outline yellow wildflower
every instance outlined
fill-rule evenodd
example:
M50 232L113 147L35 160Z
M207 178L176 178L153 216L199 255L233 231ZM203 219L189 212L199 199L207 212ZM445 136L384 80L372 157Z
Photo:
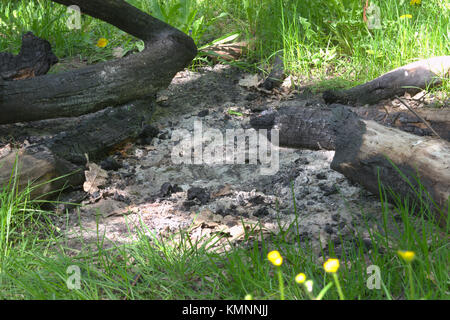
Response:
M405 19L406 18L411 19L412 17L412 15L410 14L406 14L401 16L400 15L400 19Z
M274 250L276 251L271 251L268 255L268 259L272 264L276 266L280 266L282 263L283 259L278 251Z
M247 294L244 299L247 300L252 300L253 298L251 294Z
M306 275L304 273L300 273L295 277L295 281L299 284L300 284L304 283L306 279Z
M107 46L108 42L108 40L104 38L100 38L97 43L96 46L100 48L103 48Z
M415 256L415 252L411 251L406 251L398 250L397 253L406 263L410 263L414 260Z
M339 260L337 259L328 259L323 265L326 272L331 273L336 273L339 268Z
M410 3L411 6L418 5L422 4L421 3L421 0L411 0Z

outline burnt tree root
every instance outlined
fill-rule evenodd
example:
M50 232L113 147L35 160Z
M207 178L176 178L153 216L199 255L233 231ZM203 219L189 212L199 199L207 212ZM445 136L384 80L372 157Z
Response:
M35 132L38 136L30 137L31 144L23 147L19 150L0 148L0 188L7 185L15 164L19 165L22 187L31 182L38 183L64 175L70 174L68 179L58 179L58 183L51 183L35 192L36 196L63 186L79 186L83 180L78 172L82 172L87 156L92 160L101 159L116 146L139 137L146 122L151 119L154 97L158 91L168 86L175 74L187 66L196 55L197 49L192 39L180 31L121 0L53 0L64 5L79 5L81 12L109 23L130 34L144 40L145 48L142 52L114 60L59 74L44 74L49 70L41 66L43 61L49 64L56 62L51 59L30 60L31 65L40 72L29 72L26 78L18 76L24 73L17 62L14 70L14 62L22 56L14 57L8 54L3 54L5 63L0 78L0 134L11 136L21 135L14 124L20 122L23 132ZM42 129L46 124L54 124L60 131ZM30 49L24 40L22 53ZM7 131L13 127L16 132ZM46 53L51 57L51 50ZM41 43L47 44L41 38Z

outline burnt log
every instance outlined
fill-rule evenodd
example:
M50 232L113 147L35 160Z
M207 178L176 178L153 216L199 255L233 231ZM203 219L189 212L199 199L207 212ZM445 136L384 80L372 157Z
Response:
M418 180L430 194L426 202L439 216L440 222L447 214L450 193L450 152L448 110L443 110L447 118L440 129L445 128L447 140L420 136L408 133L395 128L385 126L379 123L386 123L389 118L392 125L396 125L417 128L409 121L398 123L399 116L394 114L379 114L373 111L368 113L366 108L352 108L342 105L334 104L330 106L315 107L297 106L286 107L251 119L250 123L254 129L279 129L279 146L296 148L336 150L331 168L341 173L351 180L359 183L368 190L375 194L379 192L378 185L379 177L382 184L401 195L417 199L420 192ZM362 115L368 119L374 117L377 121L363 119ZM401 171L405 178L400 175L395 166ZM438 116L432 117L428 115L428 119L433 118L437 120ZM421 113L426 117L427 110Z
M52 66L58 62L58 58L54 54L51 49L51 45L47 40L36 37L32 32L28 32L22 35L22 45L19 54L15 56L12 53L0 52L0 78L4 80L21 80L43 75L47 73Z
M8 132L12 135L26 134L23 136L15 136L21 140L27 138L32 139L32 144L19 148L15 148L8 144L0 148L0 188L7 185L12 174L17 175L19 191L24 189L30 182L35 187L31 195L36 198L50 198L53 192L77 188L83 184L85 166L87 161L86 156L92 161L103 159L126 143L134 140L142 134L145 125L151 118L154 108L154 104L146 100L139 100L121 107L111 107L93 114L85 115L68 121L64 119L55 119L35 122L26 127L15 127L11 125L0 126L0 134Z
M63 117L74 117L100 110L110 106L119 106L135 100L154 96L158 90L167 86L175 74L187 66L197 53L196 47L192 39L182 32L159 20L141 11L124 1L120 0L53 0L64 5L78 5L82 12L107 22L132 35L144 40L145 48L142 52L118 59L59 74L51 74L20 81L3 81L0 88L0 124L31 121Z
M284 63L278 55L276 55L274 59L273 66L271 71L268 76L265 80L260 86L267 90L271 90L274 88L279 87L282 83L285 76Z
M311 106L304 106L304 102L289 101L281 104L281 108L277 111L267 112L259 116L251 118L250 123L253 128L258 129L279 129L279 142L281 146L296 148L302 148L314 150L335 150L335 133L329 124L334 109L344 105L338 104ZM361 107L352 107L352 111L364 120L372 120L382 125L396 128L400 130L421 136L432 136L433 132L418 118L407 110L398 110L393 108L380 106L371 108ZM421 108L414 111L428 123L439 135L443 139L450 141L450 112L447 108L441 109Z
M82 185L84 178L83 170L86 163L86 155L92 160L98 160L106 156L119 146L138 137L142 132L146 123L150 122L154 107L154 97L157 91L168 86L176 73L186 67L196 54L197 50L192 39L177 29L142 12L124 1L118 0L54 0L65 5L78 5L82 12L107 22L145 41L145 48L142 52L122 58L59 74L44 75L25 80L9 81L0 77L0 189L8 184L11 175L20 176L20 189L32 182L36 185L51 180L51 182L33 190L33 196L38 197L46 193L71 186L76 187ZM25 143L18 149L6 144L9 135L14 142L20 136ZM19 170L13 172L15 165ZM65 175L63 179L54 179Z
M323 149L330 150L334 150L335 146L335 137L333 129L329 125L329 119L333 108L327 107L303 107L291 106L282 108L277 111L267 112L259 116L251 118L250 125L255 129L275 129L279 131L279 142L280 146L295 148L302 148L316 150Z
M335 131L335 155L331 164L331 168L341 173L351 180L357 182L374 194L379 194L379 183L388 189L387 194L390 199L394 198L390 191L414 201L419 201L419 205L425 205L424 210L435 213L437 221L445 227L450 201L450 143L441 139L417 136L392 128L388 128L370 120L363 120L347 108L335 108L331 120L332 126Z
M450 56L440 56L414 62L391 71L371 81L346 90L329 90L324 92L323 97L326 103L339 103L352 105L357 104L374 104L384 99L392 98L398 95L402 95L406 93L415 94L419 92L423 89L430 88L441 84L443 78L448 77L450 72Z

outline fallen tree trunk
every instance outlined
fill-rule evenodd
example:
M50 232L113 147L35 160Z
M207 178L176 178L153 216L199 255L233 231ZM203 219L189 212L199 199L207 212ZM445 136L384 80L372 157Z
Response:
M331 150L335 150L335 137L334 132L330 126L328 120L331 116L332 108L326 107L300 107L292 106L290 107L282 108L275 112L266 113L260 116L252 118L250 121L251 126L256 129L277 129L279 132L279 142L280 146L296 148L303 148L315 150L324 149Z
M176 73L184 68L195 56L197 51L193 40L185 34L161 21L150 16L122 0L53 0L64 5L78 5L83 12L107 22L145 41L145 48L142 52L116 60L106 62L59 74L53 74L20 81L3 81L0 88L0 93L2 97L0 101L0 124L66 117L73 117L97 111L110 106L119 106L134 100L153 96L159 90L166 87Z
M86 154L91 161L104 158L113 150L119 146L140 136L144 125L151 117L153 108L151 103L142 99L118 108L108 108L97 113L83 116L78 118L74 121L67 121L61 119L42 121L36 124L34 128L29 129L28 133L35 133L44 134L43 129L46 125L55 124L60 132L55 134L49 130L47 137L31 136L36 140L32 145L17 149L12 148L8 145L0 150L0 187L7 185L13 171L17 169L19 190L23 190L31 181L34 186L44 184L33 191L32 197L51 196L50 192L67 188L75 188L83 184L85 165L87 161ZM45 182L62 176L66 177L43 184Z
M378 171L383 185L388 186L401 195L417 198L413 190L418 190L418 184L414 177L418 177L436 204L439 214L447 211L450 192L450 143L444 140L418 136L393 128L389 128L371 120L364 120L355 112L351 112L348 107L336 104L329 107L298 107L292 106L251 119L251 126L256 129L279 129L279 146L298 148L336 150L335 156L331 166L335 170L340 172L350 179L359 183L373 193L378 195ZM391 161L404 173L411 185L404 181L390 162ZM367 108L352 108L363 115L368 116ZM447 131L450 125L447 121L446 125ZM429 198L428 202L432 208L432 202ZM376 119L381 122L387 119ZM396 122L395 117L392 122Z
M442 79L449 76L450 72L450 56L440 56L414 62L391 71L371 81L347 90L329 90L324 92L323 97L326 103L339 103L352 105L355 104L374 104L384 99L395 97L397 95L402 95L406 92L413 94L417 93L423 89L429 88L438 85L442 83Z
M441 225L445 225L449 208L450 194L450 142L426 137L419 137L396 129L383 126L373 121L361 119L347 108L335 108L333 112L332 121L336 136L335 145L336 152L330 167L341 173L351 180L359 183L374 194L379 194L379 182L385 187L392 189L396 194L425 203L436 215L437 220Z
M196 56L196 47L192 39L180 31L144 13L121 0L54 0L65 5L78 5L82 12L101 19L145 41L145 49L140 53L111 61L60 74L46 75L25 80L6 81L0 76L0 135L26 138L31 145L26 145L19 150L6 147L0 148L0 189L8 184L17 158L20 190L31 182L35 185L65 175L69 176L51 182L33 191L34 197L69 186L80 186L84 181L84 166L87 154L90 160L96 160L102 158L119 145L138 137L153 114L153 97L157 91L168 86L176 73L184 68ZM25 124L13 124L16 122L29 122Z
M256 129L270 129L275 128L279 130L279 137L280 145L295 148L303 148L315 150L325 149L328 150L335 150L335 133L329 124L329 120L332 116L333 109L344 106L339 104L326 105L310 107L304 106L304 101L296 101L294 100L281 103L280 108L275 112L268 112L260 116L253 117L250 122L252 127ZM362 107L352 107L352 111L363 119L375 121L380 124L399 129L403 131L422 136L432 136L433 132L415 115L408 110L399 110L395 108L381 106L372 108ZM450 141L450 109L441 109L421 108L414 111L429 124L439 135L443 139Z

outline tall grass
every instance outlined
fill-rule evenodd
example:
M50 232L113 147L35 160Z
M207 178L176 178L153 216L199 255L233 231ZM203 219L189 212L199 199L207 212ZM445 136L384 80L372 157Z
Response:
M205 237L201 239L192 239L188 229L168 238L156 237L142 222L133 227L138 233L138 241L125 245L115 244L97 230L97 241L94 246L88 243L77 252L67 246L65 237L55 232L56 228L48 218L51 213L39 209L29 198L30 188L18 194L16 181L13 177L9 184L2 188L0 214L0 287L0 298L5 299L233 299L242 299L249 294L256 299L279 299L280 293L275 271L267 259L268 252L278 250L284 259L279 271L283 274L283 296L287 299L308 299L312 296L319 296L323 299L338 299L342 296L351 299L449 299L448 285L450 278L448 262L448 216L446 229L439 228L431 213L427 202L412 203L381 187L382 221L375 221L361 212L366 219L365 234L369 235L370 241L357 231L351 238L340 238L339 251L332 240L318 251L309 240L288 236L300 226L294 221L288 228L280 227L279 233L265 238L260 227L244 228L247 232L239 245L230 244L227 250L217 245L218 236ZM338 258L341 265L336 276L343 290L341 295L330 284L332 280L322 267L322 263L329 257ZM305 273L308 279L314 281L313 289L310 294L293 280L299 272ZM380 286L375 288L368 286L368 267L377 267L380 273ZM397 250L412 250L417 258L411 264L405 265L397 255ZM80 288L71 288L68 283L73 275L73 265L79 270ZM79 243L86 243L80 234ZM393 198L392 206L386 201Z
M247 62L264 61L277 53L283 56L287 70L294 74L319 78L340 77L344 80L359 83L375 77L389 70L417 59L441 55L448 55L450 51L450 10L448 1L435 0L423 1L420 6L412 6L409 1L369 1L379 8L381 29L369 29L362 18L363 2L359 0L247 0L243 1L231 0L222 1L178 0L163 1L155 0L128 0L131 4L171 24L194 37L196 43L200 46L230 32L238 32L252 42ZM128 50L138 49L137 40L100 21L83 15L81 30L69 30L66 25L68 16L65 7L46 0L18 1L0 1L0 49L15 52L20 48L20 34L28 29L50 41L59 57L70 57L75 55L98 56L93 61L112 58L112 47L121 46ZM99 53L95 45L99 37L107 38L111 43ZM409 13L411 18L400 18Z

